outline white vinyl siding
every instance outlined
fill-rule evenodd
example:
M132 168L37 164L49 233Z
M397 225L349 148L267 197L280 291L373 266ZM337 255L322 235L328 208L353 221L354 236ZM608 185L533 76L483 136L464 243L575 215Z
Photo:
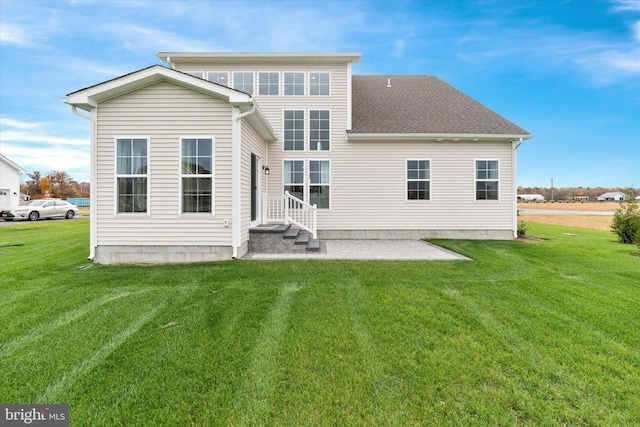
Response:
M208 245L231 246L231 227L225 227L224 220L231 218L231 107L228 102L167 82L160 82L98 104L97 113L97 187L101 189L95 196L98 245L184 245L191 246ZM208 215L181 215L181 154L180 139L189 135L215 136L213 160L215 202L212 213ZM148 162L148 215L113 215L118 210L115 201L116 149L115 138L132 135L147 135L149 139Z

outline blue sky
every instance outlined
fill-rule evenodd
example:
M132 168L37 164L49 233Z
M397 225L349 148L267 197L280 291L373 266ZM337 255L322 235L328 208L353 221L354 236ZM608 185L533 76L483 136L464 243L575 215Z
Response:
M299 52L362 52L362 60L353 68L354 74L420 74L437 76L535 135L518 149L518 185L548 187L554 177L554 186L613 187L640 186L640 0L542 0L304 1L92 1L0 0L0 152L29 171L65 170L78 180L89 180L89 121L76 116L60 100L68 93L159 62L155 55L159 51Z

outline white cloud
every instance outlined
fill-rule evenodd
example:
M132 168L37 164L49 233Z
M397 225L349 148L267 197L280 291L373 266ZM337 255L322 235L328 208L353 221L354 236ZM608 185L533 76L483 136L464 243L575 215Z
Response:
M89 141L86 139L79 139L59 137L24 131L19 131L7 130L5 131L0 131L0 141L7 142L14 142L23 143L28 142L54 145L89 146Z
M23 129L35 129L40 127L41 125L40 123L30 122L26 122L13 119L9 118L0 118L0 126L4 126L12 128Z
M22 27L17 25L4 22L0 22L0 44L14 45L23 47L33 45L33 40L27 35L31 33L27 31Z
M623 11L640 12L640 0L613 0L612 3L613 5L612 10L617 12L618 11Z
M44 173L54 170L59 170L68 172L74 180L85 181L89 179L89 166L90 162L88 150L80 150L69 147L43 148L31 146L3 144L3 148L2 153L11 159L30 173L37 171Z
M158 51L182 51L186 52L205 51L209 50L207 44L198 39L194 39L166 31L132 25L117 25L118 31L117 36L121 38L124 46L128 49L139 52L138 51L152 49ZM111 27L115 24L107 24Z

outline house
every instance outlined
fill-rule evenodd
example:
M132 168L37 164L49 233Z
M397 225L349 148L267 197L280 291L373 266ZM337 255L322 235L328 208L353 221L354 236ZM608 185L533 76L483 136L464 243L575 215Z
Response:
M5 156L0 153L0 210L11 208L20 204L20 193L21 175L26 173L26 171Z
M627 199L628 197L625 193L618 191L616 192L607 192L596 198L597 201L602 202L617 202L622 201Z
M518 194L517 197L518 201L527 202L544 202L545 200L543 196L539 194Z
M213 261L242 257L249 249L250 230L266 223L293 223L321 239L346 238L426 238L513 239L517 233L516 182L516 148L532 135L434 76L352 76L352 67L362 56L357 53L158 53L168 67L156 65L71 93L64 100L74 113L91 121L91 258L100 263Z

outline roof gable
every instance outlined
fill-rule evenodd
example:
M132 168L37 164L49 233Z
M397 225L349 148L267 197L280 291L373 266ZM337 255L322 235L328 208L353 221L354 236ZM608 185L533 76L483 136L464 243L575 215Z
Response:
M531 138L529 133L436 77L430 76L352 76L352 125L351 134L403 134L469 136L497 136Z
M10 167L14 169L19 173L22 174L26 174L27 172L22 168L5 156L1 154L0 155L0 161L1 161Z

